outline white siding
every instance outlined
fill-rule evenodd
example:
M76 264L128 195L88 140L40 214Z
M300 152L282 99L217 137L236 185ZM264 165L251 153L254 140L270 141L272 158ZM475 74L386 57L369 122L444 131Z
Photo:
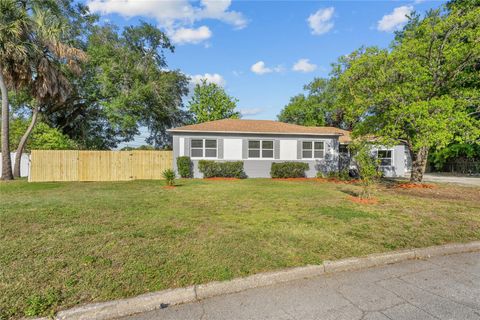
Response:
M241 160L242 158L242 139L224 139L223 142L223 152L224 150L223 158L226 160Z
M296 160L297 158L297 140L280 140L280 159L283 160Z
M181 137L180 139L179 137L179 156L184 156L185 154L185 139Z
M24 153L22 156L20 164L20 176L23 177L27 177L29 174L30 163L29 158L29 154ZM12 170L13 172L15 161L16 153L12 152L14 153L11 153L11 160ZM2 169L2 164L0 160L0 173ZM0 156L1 158L1 154L0 152Z

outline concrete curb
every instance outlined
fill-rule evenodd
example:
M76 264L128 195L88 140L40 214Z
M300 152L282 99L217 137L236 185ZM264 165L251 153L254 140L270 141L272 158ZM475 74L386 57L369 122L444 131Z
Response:
M136 297L86 305L77 307L59 312L55 318L59 320L82 320L86 319L93 320L106 320L154 310L168 306L197 301L216 296L238 292L254 288L267 286L284 282L314 277L327 273L331 273L354 270L389 264L415 259L421 259L450 254L480 251L480 241L463 244L451 244L415 249L368 255L364 257L343 259L334 261L326 261L320 265L312 265L284 270L257 274L243 278L237 278L229 281L215 282L182 288L172 289L140 295Z

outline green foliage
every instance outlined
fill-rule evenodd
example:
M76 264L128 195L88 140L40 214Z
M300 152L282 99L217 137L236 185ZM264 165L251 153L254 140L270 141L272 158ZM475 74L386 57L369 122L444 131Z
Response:
M78 145L74 141L57 129L51 127L43 122L39 122L34 128L27 142L25 150L27 152L33 149L42 150L62 150L77 149ZM22 136L25 132L29 124L29 120L26 120L19 118L11 120L10 125L10 150L16 150L19 142Z
M29 148L32 149L57 150L77 149L77 145L75 141L72 140L62 133L57 129L49 127L46 123L38 123L34 129L33 134L29 142Z
M152 150L158 150L160 149L153 147L155 146L147 145L142 145L138 147L129 147L129 146L121 148L120 150L123 151L142 150L147 150L145 151Z
M415 15L398 35L390 50L374 48L361 49L350 54L348 66L340 76L339 84L342 88L340 100L353 102L346 103L349 117L363 119L354 129L354 136L374 135L380 143L388 144L404 142L412 154L413 163L412 180L417 181L421 180L428 150L432 148L441 149L453 142L473 142L480 138L480 120L469 115L469 109L480 104L480 74L477 63L480 59L480 7L465 9L454 7L448 9L430 10L422 20Z
M176 162L177 164L177 168L179 173L182 178L192 178L193 174L192 170L193 168L193 164L189 156L181 156L177 158Z
M187 78L178 71L166 71L167 64L163 52L167 50L173 52L174 48L165 34L157 28L147 23L141 23L140 25L127 27L120 33L113 27L109 25L96 28L88 39L87 48L89 59L86 68L93 72L85 75L86 94L94 104L90 107L107 120L108 126L118 136L127 141L131 140L135 134L139 134L139 126L143 125L149 128L151 135L146 141L155 145L163 145L166 141L166 129L181 122L183 115L181 110L182 104L182 98L187 92Z
M156 147L170 144L166 129L184 123L186 119L186 113L183 109L182 99L188 92L188 78L177 70L168 70L164 52L175 50L164 33L154 26L144 23L119 29L113 25L97 25L90 23L81 39L81 44L85 49L89 59L83 64L84 72L79 76L72 76L74 88L70 98L64 103L62 108L57 108L46 114L47 120L52 126L59 128L86 149L110 149L116 147L119 143L131 141L136 134L140 133L140 127L147 127L149 135L145 142Z
M309 169L308 163L298 162L282 162L280 163L272 163L271 168L270 174L272 178L300 178L306 176L305 171Z
M194 89L193 95L188 105L189 110L193 116L194 123L198 123L229 118L233 118L237 119L241 117L241 115L236 109L238 100L228 95L222 87L214 83L208 83L203 79L201 83L196 85Z
M166 180L166 184L169 186L174 186L175 182L175 178L176 176L175 171L171 169L167 169L162 172L162 175L165 180Z
M309 96L305 96L304 94L300 94L291 98L289 104L284 107L281 112L278 116L278 120L282 122L290 123L307 126L320 126L325 125L325 118L323 113L321 112L320 107L316 102L316 101Z
M349 174L349 170L347 169L342 169L344 170L336 171L331 171L327 173L324 173L320 171L317 172L317 178L330 178L339 180L343 181L347 181L351 179L350 175Z
M278 116L278 120L284 122L307 126L322 126L327 125L347 129L351 129L353 125L357 121L350 121L345 116L345 109L344 102L339 101L339 94L338 77L333 70L331 79L316 78L311 82L303 87L306 92L307 90L307 94L300 94L291 98L289 103L281 112ZM334 67L342 68L343 64L341 59Z
M354 155L354 159L360 176L362 188L362 192L359 197L366 198L370 198L375 188L377 181L381 178L382 174L379 170L378 161L371 151L371 145L367 143L363 142L357 142L351 145L350 147Z
M442 149L434 151L429 159L436 169L439 170L448 162L457 160L462 159L474 161L480 161L480 144L472 144L458 143L454 143Z
M246 178L246 175L243 170L243 161L235 161L221 162L209 160L200 160L198 163L199 172L203 173L204 178L220 177L239 178Z

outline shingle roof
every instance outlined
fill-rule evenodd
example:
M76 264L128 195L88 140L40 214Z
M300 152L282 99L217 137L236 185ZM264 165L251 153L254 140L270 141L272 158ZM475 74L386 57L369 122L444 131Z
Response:
M253 120L231 119L224 119L222 120L211 121L198 124L184 126L175 128L168 130L170 132L206 132L241 133L260 133L283 134L292 134L299 135L303 134L312 135L334 135L339 136L339 141L342 143L347 143L351 140L349 131L333 127L310 127L274 121L268 120Z

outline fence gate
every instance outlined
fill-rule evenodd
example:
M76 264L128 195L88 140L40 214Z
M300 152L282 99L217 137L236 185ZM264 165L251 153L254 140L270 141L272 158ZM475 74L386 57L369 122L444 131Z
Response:
M167 151L87 151L65 150L32 150L31 155L31 165L29 181L33 182L48 181L121 181L139 179L162 179L162 172L166 169L173 169L173 151Z

